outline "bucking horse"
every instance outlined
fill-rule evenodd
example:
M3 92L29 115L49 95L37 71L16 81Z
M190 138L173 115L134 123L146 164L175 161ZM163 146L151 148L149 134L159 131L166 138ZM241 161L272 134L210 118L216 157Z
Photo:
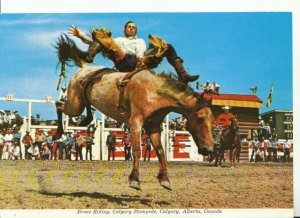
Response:
M191 134L198 148L198 154L207 155L212 151L213 142L212 135L212 127L213 117L208 100L194 92L192 88L179 82L168 75L162 74L158 74L148 69L143 69L134 75L127 84L124 91L124 106L126 111L121 113L118 109L119 98L120 96L119 83L126 74L126 73L103 67L97 66L83 66L71 77L69 83L67 91L67 97L65 101L56 101L56 107L58 118L58 126L55 138L59 138L63 132L62 114L73 116L80 116L86 108L87 116L80 125L88 125L92 120L91 105L107 116L113 118L119 122L129 124L131 128L131 138L133 154L133 169L129 176L129 184L131 188L140 189L139 170L139 162L141 154L141 148L140 144L142 127L149 136L159 161L159 171L157 177L160 184L167 189L171 189L171 186L167 170L166 159L161 140L161 132L160 127L167 114L174 112L184 115L187 119L187 129Z

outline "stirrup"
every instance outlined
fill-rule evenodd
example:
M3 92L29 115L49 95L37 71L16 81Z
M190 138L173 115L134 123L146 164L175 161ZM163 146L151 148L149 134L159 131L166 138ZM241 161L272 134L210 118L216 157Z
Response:
M126 109L123 107L125 106L119 105L118 108L117 108L120 113L121 114L125 114L126 113Z
M130 79L127 79L120 81L119 84L120 87L124 87L128 84L129 80Z

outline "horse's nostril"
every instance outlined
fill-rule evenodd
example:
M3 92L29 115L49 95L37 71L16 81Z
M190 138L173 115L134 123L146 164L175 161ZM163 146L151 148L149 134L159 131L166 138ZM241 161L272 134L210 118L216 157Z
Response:
M209 155L212 151L212 149L211 148L207 146L207 147L200 148L198 149L198 153L204 155L205 156Z

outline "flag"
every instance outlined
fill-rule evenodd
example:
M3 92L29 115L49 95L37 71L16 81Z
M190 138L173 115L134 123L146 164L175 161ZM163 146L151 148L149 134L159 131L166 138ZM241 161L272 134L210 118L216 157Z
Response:
M251 87L250 90L251 90L253 95L255 95L257 91L257 86L255 87Z
M269 94L266 104L266 107L269 108L272 102L273 89L274 89L273 83L272 83Z

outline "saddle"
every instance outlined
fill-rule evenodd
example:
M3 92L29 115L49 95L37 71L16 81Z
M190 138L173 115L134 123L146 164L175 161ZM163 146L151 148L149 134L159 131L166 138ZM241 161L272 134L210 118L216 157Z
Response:
M79 87L80 85L81 90L83 90L84 99L88 100L86 93L87 87L94 84L98 81L102 79L103 76L112 73L119 72L114 69L108 68L104 68L99 70L93 71L87 74L83 77L81 79L79 82ZM117 86L120 92L119 94L119 98L118 109L122 114L126 112L126 110L124 104L124 94L125 88L127 84L134 75L139 72L147 68L145 67L140 67L136 69L127 73L126 74L122 80L117 82ZM86 104L91 104L88 102L86 102Z

